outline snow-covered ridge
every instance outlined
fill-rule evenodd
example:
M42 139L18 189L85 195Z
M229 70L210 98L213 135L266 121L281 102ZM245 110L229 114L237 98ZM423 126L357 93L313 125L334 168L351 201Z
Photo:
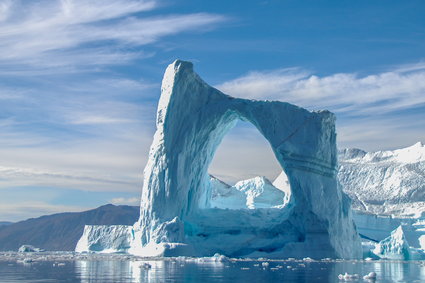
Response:
M411 216L418 217L425 212L425 146L421 141L409 147L390 151L367 152L357 149L345 149L339 151L339 170L338 177L343 189L350 197L353 201L353 209L376 214L383 214L399 216Z
M339 156L340 162L369 163L387 162L408 163L412 163L425 161L425 146L422 142L418 142L413 145L405 148L394 150L370 152L363 151L363 150L354 148L344 149L339 151Z

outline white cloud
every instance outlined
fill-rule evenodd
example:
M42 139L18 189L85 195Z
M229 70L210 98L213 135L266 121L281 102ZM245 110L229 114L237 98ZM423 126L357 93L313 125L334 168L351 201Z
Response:
M14 202L0 202L0 221L20 221L25 219L38 217L44 215L48 215L56 213L69 212L79 212L90 209L89 207L74 206L62 205L55 205L40 201L17 200Z
M0 1L0 61L4 67L2 73L16 75L16 70L29 71L17 66L30 66L42 70L46 68L59 67L72 71L72 66L87 67L91 65L114 64L122 64L134 59L153 55L133 48L153 43L165 36L187 31L208 30L226 19L222 16L213 14L202 13L145 17L143 12L154 10L157 5L156 1L118 0L103 1L63 0L39 0L35 1Z
M372 75L364 76L348 73L341 73L320 77L298 69L286 69L264 72L253 72L239 78L225 82L217 86L221 90L233 96L255 99L268 99L286 101L314 110L321 109L328 109L340 113L355 115L368 115L376 113L381 114L425 105L425 64L418 64L413 68L404 68Z
M252 99L269 99L289 102L311 110L327 109L337 113L337 122L338 142L340 147L358 147L369 150L391 149L404 147L425 139L424 129L425 125L423 111L425 111L425 63L421 63L396 67L392 70L366 76L350 73L341 73L320 77L299 69L283 69L261 72L252 72L238 78L219 84L217 88L233 96Z
M88 116L84 116L71 120L70 122L71 124L80 125L87 125L106 124L115 124L132 123L137 122L132 120L128 119L119 118L103 116L99 116L87 115Z
M115 198L110 201L110 203L117 205L133 205L135 206L140 204L140 198L135 197L129 198L125 198L119 197L121 198Z
M45 171L32 167L26 168L22 166L17 168L9 167L0 167L0 188L7 188L15 186L39 186L76 189L88 191L124 191L131 192L138 191L141 183L141 174L140 176L136 174L132 175L133 172L129 172L125 175L121 172L117 172L115 176L108 176L107 172L103 172L100 170L89 172L87 168L79 170L70 170L68 167L68 171L64 172L59 171L54 168L49 168ZM85 165L82 161L81 165Z

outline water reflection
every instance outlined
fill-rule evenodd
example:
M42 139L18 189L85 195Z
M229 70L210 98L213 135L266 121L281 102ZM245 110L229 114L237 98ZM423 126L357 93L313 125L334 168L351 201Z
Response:
M369 263L353 261L349 262L342 262L335 264L334 269L330 278L330 282L340 274L345 274L346 272L350 274L358 274L360 279L365 275L371 272L375 272L377 274L377 278L376 282L395 282L402 283L421 282L425 282L425 268L423 265L425 262L388 261L384 261L369 262ZM375 282L371 280L367 282Z
M221 277L221 272L226 266L223 262L206 261L201 259L185 260L159 260L149 261L145 260L129 261L104 261L82 260L75 262L75 271L80 277L82 283L86 283L93 282L94 279L100 282L133 282L137 283L146 282L156 282L166 280L175 280L187 282L198 282L199 277L205 274L211 274L215 278Z
M360 278L373 271L377 274L376 283L403 282L425 282L425 262L413 261L408 262L386 261L375 261L371 262L357 261L269 261L268 265L261 261L236 261L216 262L205 259L164 259L151 261L139 260L133 258L113 256L104 258L94 257L64 261L56 260L52 261L41 258L35 258L33 263L27 264L11 259L2 262L0 256L0 282L22 283L33 282L74 282L78 283L99 282L105 283L116 282L199 282L203 283L214 282L282 282L288 283L317 282L328 282L341 283L337 275L346 273L359 275L359 282L366 282Z

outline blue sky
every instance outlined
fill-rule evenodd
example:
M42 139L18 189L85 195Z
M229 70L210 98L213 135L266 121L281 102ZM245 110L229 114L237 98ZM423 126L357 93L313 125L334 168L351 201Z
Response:
M367 150L391 149L408 146L425 139L425 3L420 1L216 1L59 0L0 0L0 220L17 220L60 211L78 211L111 202L118 204L137 204L141 186L143 169L154 130L154 120L162 75L167 65L177 58L193 61L196 70L206 82L231 95L255 99L273 99L291 102L311 110L328 109L337 114L338 143L340 147L358 147ZM280 171L266 141L249 125L240 123L224 140L211 167L211 172L230 182L257 174L273 178Z

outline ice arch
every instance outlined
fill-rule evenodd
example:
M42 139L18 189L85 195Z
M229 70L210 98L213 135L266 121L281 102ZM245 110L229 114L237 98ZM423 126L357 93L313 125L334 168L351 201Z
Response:
M273 181L282 171L269 143L261 134L255 126L248 122L239 120L236 124L224 137L218 148L207 171L212 175L229 184L233 184L238 181L259 176L264 176Z
M289 202L291 198L290 186L286 176L273 153L271 146L268 142L251 123L238 120L235 127L231 129L227 132L214 155L213 159L208 169L210 176L211 190L211 202L209 207L213 208L232 209L255 209L262 208L283 209Z
M231 97L206 84L194 71L191 63L178 60L168 66L163 79L156 121L157 128L144 173L140 220L134 225L133 239L129 252L145 256L170 255L182 255L209 256L217 252L230 256L305 257L334 257L353 258L360 257L359 240L351 217L349 203L339 187L336 178L337 167L335 121L334 115L327 111L311 112L291 104L277 101L256 101ZM233 126L237 119L251 122L269 142L278 161L288 177L292 190L294 205L290 211L286 210L271 214L267 211L252 214L218 209L204 210L199 208L208 205L208 175L207 170L215 151L229 128Z

